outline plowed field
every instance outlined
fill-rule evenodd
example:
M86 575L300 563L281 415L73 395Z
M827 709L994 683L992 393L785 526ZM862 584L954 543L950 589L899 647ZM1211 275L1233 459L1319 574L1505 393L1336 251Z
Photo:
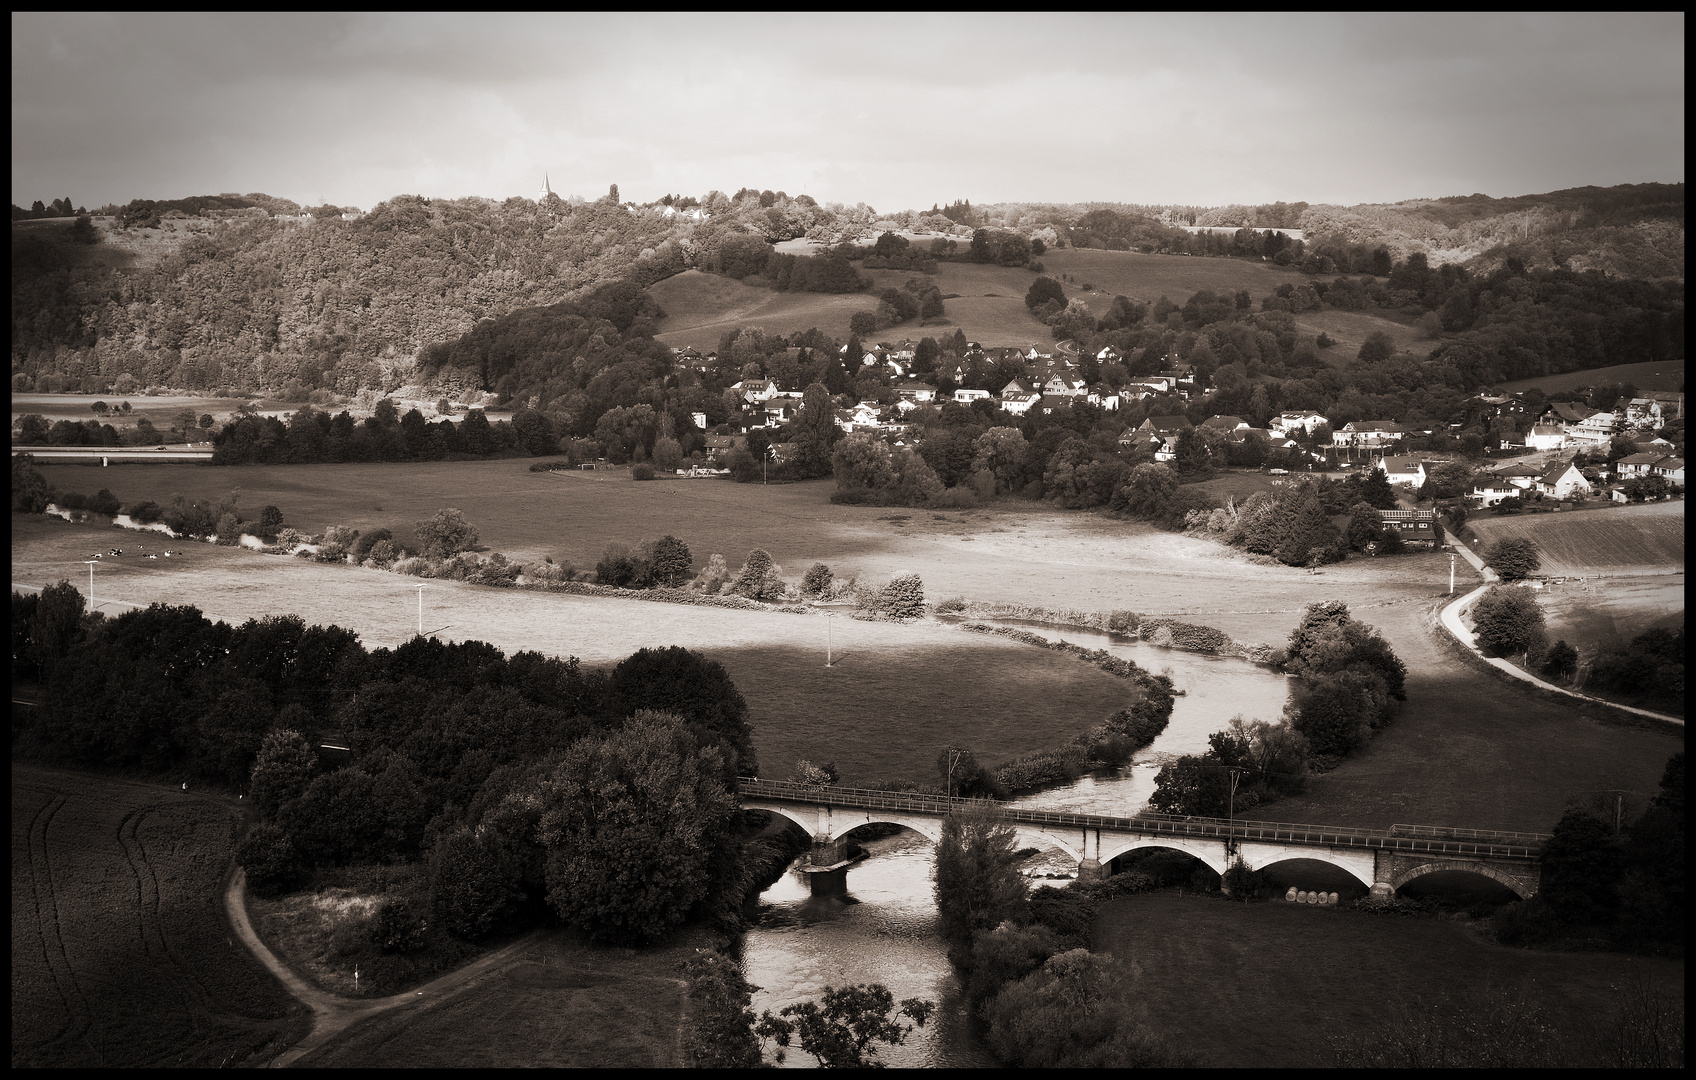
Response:
M306 1030L304 1011L230 933L223 915L221 884L230 862L238 821L217 799L113 779L14 765L12 774L12 1067L210 1067L261 1064Z
M1539 550L1543 574L1568 576L1625 575L1684 569L1684 503L1680 501L1642 506L1523 516L1481 516L1470 522L1484 549L1499 538L1518 537L1530 539Z

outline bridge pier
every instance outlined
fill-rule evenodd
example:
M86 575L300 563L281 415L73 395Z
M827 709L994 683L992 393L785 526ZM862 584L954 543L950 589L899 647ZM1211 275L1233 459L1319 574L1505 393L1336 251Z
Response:
M1395 870L1395 860L1393 852L1380 849L1374 853L1374 865L1373 882L1369 889L1369 897L1374 900L1388 900L1394 898L1395 892L1393 881Z

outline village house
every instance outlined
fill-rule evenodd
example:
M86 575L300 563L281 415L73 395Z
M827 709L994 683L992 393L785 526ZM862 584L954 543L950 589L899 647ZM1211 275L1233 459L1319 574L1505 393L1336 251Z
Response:
M1571 460L1558 460L1551 463L1535 481L1535 490L1546 496L1564 500L1577 496L1590 494L1591 486Z
M1564 448L1568 442L1565 425L1561 423L1540 421L1534 425L1526 438L1525 445L1528 449L1536 451L1554 450Z
M776 384L769 379L747 379L734 384L731 389L739 393L747 403L762 403L768 401L777 395L778 391Z
M1269 428L1284 435L1291 435L1298 427L1310 436L1317 427L1327 424L1328 420L1323 415L1309 411L1287 411L1281 413L1270 421Z
M1233 415L1216 415L1215 415L1202 422L1201 427L1227 432L1242 428L1248 428L1252 426L1241 417Z
M1652 465L1650 469L1651 475L1659 476L1682 488L1684 479L1684 459L1674 456L1669 456L1661 459Z
M1658 429L1664 425L1661 403L1655 399L1647 397L1636 397L1617 410L1626 427L1636 429Z
M719 462L733 450L746 448L746 440L743 436L721 435L706 435L705 440L705 455L708 462L713 463Z
M1098 390L1091 390L1087 395L1086 400L1090 403L1108 411L1115 411L1121 406L1121 398L1118 393L1103 387Z
M1070 397L1081 397L1087 393L1087 386L1082 379L1071 378L1056 374L1043 383L1042 392L1047 395Z
M989 391L978 389L955 389L953 396L953 400L958 403L968 405L975 401L988 399L992 396Z
M907 381L899 384L895 387L896 394L904 400L920 404L928 404L934 402L936 397L936 388L926 383L915 381Z
M1333 432L1333 446L1339 448L1354 448L1379 449L1401 441L1408 433L1408 429L1397 423L1385 420L1351 422Z
M1424 484L1425 478L1422 460L1415 456L1386 456L1379 457L1374 464L1377 469L1382 470L1391 484L1410 484L1416 489Z
M1651 468L1665 456L1661 454L1652 452L1644 452L1626 456L1615 462L1615 470L1618 475L1625 478L1646 476L1651 474Z
M1022 415L1030 409L1041 396L1028 392L1023 393L1004 391L1000 397L1000 407L1005 411L1014 415Z
M1493 477L1479 477L1471 492L1471 497L1478 500L1480 505L1485 508L1493 507L1505 499L1523 497L1524 489L1505 479Z
M1378 510L1384 528L1396 530L1404 544L1415 547L1432 548L1438 544L1434 510Z

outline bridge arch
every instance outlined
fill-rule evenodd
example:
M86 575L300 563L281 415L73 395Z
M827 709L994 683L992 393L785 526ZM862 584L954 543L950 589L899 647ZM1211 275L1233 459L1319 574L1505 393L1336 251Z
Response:
M1479 875L1495 881L1512 891L1522 900L1530 899L1536 891L1510 875L1486 863L1457 860L1441 860L1417 865L1395 874L1389 882L1393 890L1399 890L1405 885L1425 875L1443 871L1457 871Z
M1365 855L1365 866L1361 866L1362 858L1357 854L1352 860L1321 848L1272 850L1256 852L1253 845L1243 844L1241 852L1244 863L1250 870L1257 871L1285 862L1305 861L1320 862L1336 867L1368 889L1373 885L1373 862L1370 854Z
M1179 837L1132 838L1111 847L1104 843L1101 850L1100 862L1104 867L1113 860L1132 851L1147 848L1164 848L1178 851L1196 858L1216 873L1223 875L1228 868L1225 858L1223 842L1217 841L1191 841Z
M845 822L838 824L834 823L828 838L834 841L863 826L873 824L890 824L909 829L923 836L934 845L941 840L941 821L922 818L901 817L890 815L881 817L877 816L868 816L866 820Z

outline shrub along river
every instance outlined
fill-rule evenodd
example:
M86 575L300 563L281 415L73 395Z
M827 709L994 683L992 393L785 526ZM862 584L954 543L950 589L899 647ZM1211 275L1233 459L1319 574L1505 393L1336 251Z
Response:
M973 1030L940 937L931 879L932 844L914 832L903 833L862 843L868 857L848 869L846 897L813 898L802 875L791 869L761 896L762 919L744 938L743 963L746 979L760 988L753 1001L755 1013L822 996L825 987L881 981L898 1000L918 996L938 1002L939 1012L900 1047L881 1047L878 1057L892 1067L971 1067L997 1064ZM1277 721L1287 698L1287 678L1274 668L1245 661L1159 648L1095 632L1028 627L1091 648L1106 648L1153 671L1170 673L1179 692L1168 730L1124 767L1013 800L1013 805L1124 817L1145 807L1160 763L1168 755L1204 752L1210 733L1225 728L1232 716ZM786 1065L811 1066L814 1061L797 1047L790 1048ZM1066 856L1042 860L1042 867L1074 869Z

